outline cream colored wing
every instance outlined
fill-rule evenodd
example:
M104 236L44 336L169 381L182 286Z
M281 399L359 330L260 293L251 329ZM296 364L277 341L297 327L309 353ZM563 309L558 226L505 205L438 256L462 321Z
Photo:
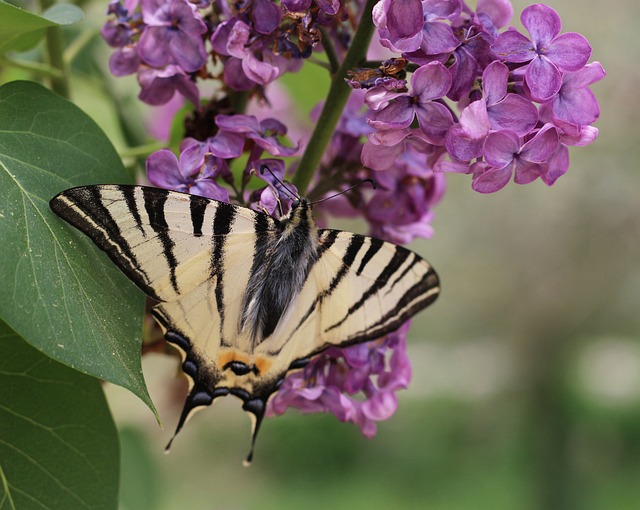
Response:
M278 358L279 370L296 360L309 357L331 346L346 346L375 339L395 330L413 315L433 302L439 293L439 279L430 264L409 249L374 238L333 230L320 230L319 235L318 258L295 302L272 336L261 343L255 353Z
M196 196L149 187L120 185L100 185L74 188L64 191L51 200L51 208L60 216L91 238L139 288L157 301L174 301L220 274L225 264L224 257L228 234L232 233L245 248L235 261L240 264L244 259L250 268L252 257L250 247L260 229L265 230L272 229L274 222L269 216L244 208ZM219 287L225 283L218 278L218 292L225 290ZM226 288L238 289L238 284Z

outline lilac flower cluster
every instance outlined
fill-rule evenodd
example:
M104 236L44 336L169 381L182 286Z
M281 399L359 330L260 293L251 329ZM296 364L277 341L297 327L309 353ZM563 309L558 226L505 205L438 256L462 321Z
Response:
M290 374L285 380L279 390L269 402L267 416L281 415L291 406L306 412L331 412L341 421L357 424L367 438L373 437L377 429L376 422L387 419L395 413L397 406L396 392L407 387L411 377L411 369L406 350L406 334L409 328L409 321L397 331L379 340L342 349L331 348L317 357L301 371Z
M557 13L546 5L538 4L527 7L520 18L530 37L511 28L499 34L497 30L509 22L512 12L509 2L502 0L480 0L475 13L461 0L381 0L374 9L374 19L382 44L416 67L411 76L409 89L391 88L386 83L370 87L364 100L371 110L368 121L376 131L370 134L362 154L364 163L377 170L389 163L383 155L398 151L397 144L411 133L431 147L430 152L441 152L431 167L436 172L471 173L473 190L484 193L494 192L504 187L513 176L516 183L526 184L540 177L549 186L566 172L569 164L568 146L589 144L597 137L597 129L591 125L599 116L598 103L588 86L604 77L604 70L598 62L587 64L592 49L582 34L561 32L561 22Z
M344 46L341 25L348 17L342 0L282 0L279 4L271 0L245 0L231 4L224 0L111 0L108 10L109 19L101 31L107 43L115 49L109 63L112 74L120 76L136 73L141 87L140 100L152 105L166 104L176 92L197 105L200 101L196 79L218 78L233 91L244 91L268 85L286 72L299 70L303 59L308 58L320 43L322 29L327 38L334 38L339 47Z
M113 0L109 7L109 19L102 31L107 42L116 49L109 62L112 73L118 76L137 72L142 102L162 106L178 93L195 105L186 122L179 157L166 148L149 155L146 174L153 185L247 206L277 216L286 212L297 189L293 184L283 185L284 179L313 169L309 196L316 200L372 177L378 185L374 191L364 185L315 206L321 224L328 215L364 217L374 236L404 245L417 237L430 238L434 207L444 198L446 172L470 174L474 191L489 193L503 188L512 178L521 185L539 179L551 186L569 166L568 147L593 143L599 131L592 125L599 115L598 102L588 87L605 76L599 62L588 63L592 50L583 35L562 32L557 12L542 3L525 8L520 19L529 36L512 28L499 32L514 15L509 0L478 0L475 11L462 0L380 0L373 9L373 22L378 32L368 51L381 61L362 62L345 76L352 93L315 169L300 168L299 153L321 142L307 135L293 143L287 139L289 118L274 119L264 112L248 115L245 105L270 105L279 76L299 69L303 61L324 51L334 71L347 53L365 7L364 0L192 0ZM410 377L405 328L374 342L342 349L332 348L312 360L303 370L290 374L269 403L269 415L282 414L288 406L308 412L331 412L343 421L357 423L368 438L375 433L375 421L386 418L396 410L396 391L407 386ZM319 107L311 115L315 124L324 122ZM215 84L205 98L200 88L209 81ZM271 172L259 172L266 165Z

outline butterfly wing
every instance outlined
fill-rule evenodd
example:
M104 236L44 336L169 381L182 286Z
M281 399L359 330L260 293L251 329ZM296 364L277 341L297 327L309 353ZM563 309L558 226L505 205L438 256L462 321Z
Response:
M217 275L223 262L222 257L227 245L228 234L232 232L238 243L246 246L255 235L257 223L262 223L266 229L273 225L273 221L269 216L243 208L197 196L142 186L114 185L99 185L73 188L62 192L52 199L50 204L53 211L91 238L138 287L157 301L174 301ZM250 254L245 249L246 257L251 264Z
M309 357L331 346L346 346L375 339L395 330L413 315L433 302L439 293L439 279L430 264L414 252L403 247L374 238L335 230L319 230L318 257L286 320L281 321L278 329L258 347L258 352L280 358L279 369L298 359Z

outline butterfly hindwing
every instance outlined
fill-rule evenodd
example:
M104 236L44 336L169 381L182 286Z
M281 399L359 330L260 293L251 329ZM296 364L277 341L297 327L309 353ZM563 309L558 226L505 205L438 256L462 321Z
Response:
M259 347L259 351L280 356L288 362L320 352L330 346L346 346L378 338L398 328L410 317L430 304L438 295L439 285L437 276L428 262L406 248L371 237L333 230L319 230L318 258L291 309L291 313L272 337L265 340Z

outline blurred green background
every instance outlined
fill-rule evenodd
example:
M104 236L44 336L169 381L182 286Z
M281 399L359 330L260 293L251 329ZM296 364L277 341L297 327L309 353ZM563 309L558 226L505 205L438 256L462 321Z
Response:
M547 2L562 15L563 31L578 31L588 38L594 49L592 59L600 61L609 75L593 88L601 104L600 137L592 146L571 150L571 169L550 189L540 182L525 186L510 185L495 195L483 196L473 192L467 176L449 175L447 196L436 212L434 238L414 245L439 271L443 288L439 301L416 319L409 339L414 371L412 387L401 393L398 414L381 424L374 440L364 440L355 426L338 423L332 416L304 416L294 411L264 424L252 468L240 465L249 448L249 422L236 399L228 398L197 415L176 441L169 456L162 453L176 423L186 389L173 358L151 353L142 360L152 396L166 428L160 431L148 408L118 387L106 388L121 434L123 451L122 504L123 510L224 509L417 508L433 510L619 510L640 508L640 240L639 103L637 99L640 5L635 1L556 0ZM105 88L88 75L73 82L74 101L92 114L120 148L124 138L114 111L98 98L115 94L134 105L138 86L131 80L115 80ZM286 80L303 115L326 91L323 71L308 65L302 73ZM106 2L89 2L87 24L100 27ZM108 56L106 45L96 40L94 48L100 59ZM526 2L514 1L515 23ZM139 110L123 107L120 112L130 116ZM95 62L79 61L87 69L95 69Z

